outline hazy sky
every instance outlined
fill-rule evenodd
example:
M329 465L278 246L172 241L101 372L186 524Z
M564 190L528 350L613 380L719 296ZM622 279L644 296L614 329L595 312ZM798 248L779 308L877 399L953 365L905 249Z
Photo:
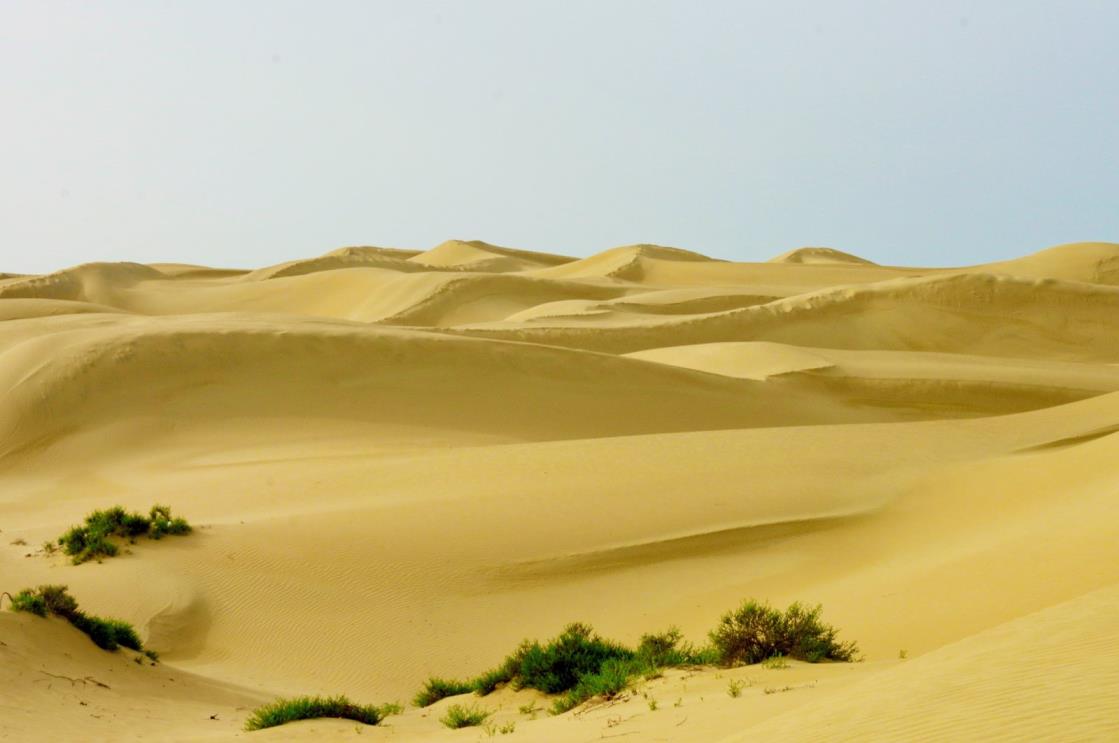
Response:
M888 263L938 265L973 263L1017 255L1061 242L1119 238L1119 2L900 2L572 2L274 2L60 2L0 0L0 271L43 271L91 260L176 261L254 267L356 244L425 248L452 237L580 255L627 243L656 241L726 258L758 260L801 245L829 245Z

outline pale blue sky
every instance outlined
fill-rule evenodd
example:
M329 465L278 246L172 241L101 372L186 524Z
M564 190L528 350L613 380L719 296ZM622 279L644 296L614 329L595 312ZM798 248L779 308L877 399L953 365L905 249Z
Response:
M582 256L625 243L654 242L739 260L759 260L801 245L829 245L885 263L937 265L973 263L1008 257L1067 241L1119 239L1119 2L619 2L416 2L54 2L0 2L0 271L43 271L91 260L176 261L254 267L354 244L427 248L451 236Z

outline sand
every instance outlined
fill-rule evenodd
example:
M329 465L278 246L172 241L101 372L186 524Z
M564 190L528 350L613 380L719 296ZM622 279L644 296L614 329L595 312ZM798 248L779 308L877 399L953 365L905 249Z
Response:
M1119 732L1119 376L1119 244L1065 244L1011 261L947 269L881 266L833 248L801 248L760 264L721 261L679 248L635 244L581 259L453 239L427 251L355 246L272 267L99 263L0 281L0 590L64 582L88 611L126 618L163 657L160 665L136 664L131 651L103 652L63 621L0 611L0 740L476 740L486 732L446 730L437 720L453 699L392 717L375 729L327 719L251 733L240 730L252 707L282 694L347 694L360 702L408 702L428 675L470 676L491 666L526 637L548 637L576 619L626 643L674 624L698 643L724 612L747 598L824 604L824 616L864 650L863 663L668 671L621 699L554 717L517 711L542 694L506 689L475 701L526 741L653 740L1114 740ZM37 548L93 509L114 504L143 509L166 502L198 527L190 537L138 543L118 558L76 566ZM726 694L731 680L745 684L740 698Z

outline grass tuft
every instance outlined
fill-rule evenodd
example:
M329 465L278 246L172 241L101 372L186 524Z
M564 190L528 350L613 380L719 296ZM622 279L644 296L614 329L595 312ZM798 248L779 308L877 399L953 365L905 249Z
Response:
M138 513L128 513L122 506L115 506L108 509L95 511L88 515L82 525L73 526L56 540L64 553L71 557L73 564L79 564L91 560L114 556L119 553L119 548L112 538L119 538L133 541L142 535L154 539L160 539L165 535L183 535L191 532L192 528L184 519L172 516L169 506L156 505L151 508L148 517Z
M352 720L369 725L377 725L383 717L380 708L372 705L356 705L343 695L332 697L306 696L294 698L279 699L255 709L245 724L245 730L253 731L281 725L299 720L323 718L338 718Z
M475 706L460 705L456 704L449 707L445 715L440 720L447 728L456 729L481 725L492 713L488 711L480 709Z
M418 707L426 707L444 698L470 693L475 689L471 683L433 677L425 683L424 687L413 699L414 705Z

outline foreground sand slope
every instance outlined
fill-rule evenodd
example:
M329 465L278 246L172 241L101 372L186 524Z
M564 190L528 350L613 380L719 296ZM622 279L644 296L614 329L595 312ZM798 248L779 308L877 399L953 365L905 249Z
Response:
M673 624L699 642L723 612L748 597L824 604L826 618L865 650L865 664L672 671L625 698L553 718L516 712L536 694L506 690L476 701L524 740L769 738L863 740L1106 738L1119 724L1106 700L1116 692L1114 626L1119 568L1119 299L1113 267L1119 246L1103 243L1061 246L1013 261L956 269L885 268L837 251L804 248L764 264L735 264L670 247L632 245L580 259L452 240L429 251L354 247L259 270L106 263L0 280L0 591L47 582L67 584L85 609L131 620L165 661L155 668L98 650L61 622L0 614L0 650L5 660L0 735L13 739L329 739L361 735L406 740L476 739L485 733L445 730L437 719L454 700L392 718L382 730L320 720L253 734L238 732L251 705L280 693L345 693L369 702L407 701L428 675L469 676L490 667L525 637L546 637L576 619L627 642ZM166 501L199 527L189 538L139 543L115 559L75 567L36 548L93 509L117 503L144 510ZM752 682L740 699L726 694L728 679Z

